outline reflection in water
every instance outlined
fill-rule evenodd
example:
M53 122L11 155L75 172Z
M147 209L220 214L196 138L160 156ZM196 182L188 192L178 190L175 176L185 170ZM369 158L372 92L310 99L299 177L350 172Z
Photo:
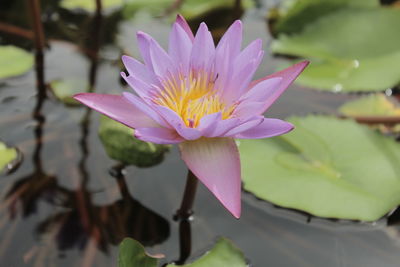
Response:
M36 126L34 129L34 133L36 144L33 154L33 164L35 169L33 173L21 179L13 185L11 189L6 195L6 202L9 203L9 209L10 217L13 218L16 216L17 202L21 202L23 216L25 217L34 213L37 209L37 200L44 196L53 196L57 184L54 176L45 174L42 167L40 154L43 142L42 137L45 118L41 112L46 96L46 87L44 75L44 59L43 50L45 42L42 24L40 18L40 3L36 0L30 0L28 5L31 12L32 24L34 31L35 55L35 61L37 97L36 104L32 113L32 119L36 122ZM46 199L50 199L53 197L49 197Z
M77 248L85 252L82 264L88 266L93 265L93 247L107 253L112 245L116 246L126 237L131 237L148 246L154 245L164 241L168 238L170 230L168 221L159 215L144 206L130 195L125 179L123 165L112 168L111 175L116 179L122 198L110 204L96 205L92 201L93 193L88 190L89 174L86 165L89 154L88 140L89 134L91 109L86 109L80 125L81 135L79 142L81 150L81 158L78 163L80 180L76 190L65 189L59 184L56 176L47 174L42 165L41 153L44 142L42 138L44 126L46 119L42 112L43 105L46 99L46 88L44 76L43 51L38 48L36 54L37 101L32 114L33 119L36 123L34 130L36 145L32 155L34 169L33 173L18 179L6 194L4 202L11 220L16 220L19 213L25 218L39 212L40 202L44 201L50 204L56 211L39 222L35 229L41 237L48 236L52 237L45 244L45 248L39 248L35 244L28 254L28 259L35 258L35 266L45 266L45 260L55 243L58 249L62 251ZM91 46L83 49L91 61L89 76L89 92L94 91L98 66L98 53L101 45L102 19L100 1L97 1L97 8L92 21L89 36L93 37ZM32 4L37 4L36 0L32 0Z
M68 210L60 212L48 218L39 224L37 231L41 233L53 232L55 229L57 233L55 237L59 250L71 249L75 247L83 250L88 244L90 239L94 239L99 249L108 253L108 244L117 245L126 237L134 238L146 246L150 246L162 242L168 238L169 234L169 225L167 220L144 206L130 195L125 180L122 167L118 166L113 168L111 173L117 180L122 197L121 199L109 205L99 206L93 204L91 200L91 193L83 187L76 191L71 191L63 206Z

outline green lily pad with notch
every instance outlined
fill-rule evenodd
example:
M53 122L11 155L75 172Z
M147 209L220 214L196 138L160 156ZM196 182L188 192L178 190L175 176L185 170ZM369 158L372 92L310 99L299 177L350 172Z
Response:
M96 1L94 0L63 0L59 3L62 8L71 10L80 9L89 12L94 12L96 9ZM125 2L124 0L101 0L103 10L104 9L114 9L121 8Z
M397 31L400 27L400 9L382 7L376 8L351 8L341 9L341 10L322 17L314 22L309 24L300 32L289 36L283 34L271 45L274 53L308 58L312 62L307 69L300 76L297 82L302 85L322 90L351 92L349 91L381 91L394 86L400 83L400 35Z
M169 151L170 145L164 145L156 144L149 142L145 142L137 139L133 136L134 130L128 127L105 116L101 116L99 130L99 137L109 157L126 165L134 165L138 167L149 167L160 163L163 159L166 152Z
M379 0L284 0L281 4L279 8L270 10L275 14L269 14L269 18L274 20L272 27L273 32L275 35L284 34L292 34L301 31L306 25L314 22L320 18L343 9L354 7L379 7L380 5Z
M9 45L6 46L0 46L0 79L12 77L24 74L32 68L34 64L34 55L20 48Z
M121 243L119 247L118 267L131 267L135 266L146 267L158 267L159 256L152 256L146 253L144 247L137 241L133 239L129 238L125 238Z
M217 241L213 248L208 252L198 259L191 263L180 266L189 267L208 267L212 266L225 267L244 267L248 266L244 257L243 252L239 249L228 239L221 237ZM177 265L170 264L166 267L172 267Z
M248 266L244 257L243 252L239 249L228 239L221 237L217 241L213 248L201 257L192 263L181 265L179 266L190 267L209 267L213 266L224 267L244 267ZM138 242L130 238L125 238L119 248L118 267L130 267L134 266L147 267L158 267L158 259L164 256L152 256L146 253L143 246ZM168 264L167 267L172 267L178 265L172 264Z
M239 148L242 164L242 176L245 190L250 192L259 198L283 207L300 210L320 217L370 221L374 221L382 217L400 204L400 148L400 144L395 141L351 120L342 120L332 117L316 116L292 117L287 120L296 126L294 132L275 138L255 140L240 140Z
M87 91L89 86L86 80L78 79L69 78L65 79L57 80L51 82L50 84L50 88L53 94L57 99L63 103L68 106L81 106L81 103L74 99L73 96L78 93Z
M365 96L355 100L350 101L342 105L339 109L340 113L347 116L388 116L386 117L396 116L400 117L400 106L394 102L396 100L392 100L384 94L370 94L372 95Z
M2 142L0 142L0 172L3 172L7 167L7 166L17 159L18 155L18 153L16 149L14 148L9 148Z

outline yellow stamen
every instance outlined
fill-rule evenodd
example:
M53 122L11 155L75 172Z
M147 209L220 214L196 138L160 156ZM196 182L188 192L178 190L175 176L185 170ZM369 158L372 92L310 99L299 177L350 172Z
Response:
M214 85L213 75L202 71L191 71L187 77L181 74L169 77L162 82L162 87L154 100L157 104L170 108L175 111L182 119L187 126L194 128L198 126L201 118L209 114L221 112L223 120L230 117L234 111L235 105L227 105L223 102Z

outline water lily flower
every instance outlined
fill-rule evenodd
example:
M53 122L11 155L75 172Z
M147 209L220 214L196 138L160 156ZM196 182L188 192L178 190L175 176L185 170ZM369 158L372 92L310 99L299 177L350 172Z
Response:
M237 219L241 216L241 177L240 158L234 138L248 139L265 138L285 134L293 129L293 125L279 119L265 118L263 114L303 70L309 62L302 62L261 79L250 82L263 57L262 42L258 38L241 51L242 33L242 23L238 20L233 23L216 46L205 23L201 23L195 35L193 34L184 18L178 15L170 34L168 51L164 50L153 38L142 32L137 33L138 44L144 63L125 55L122 59L128 73L120 73L126 82L133 88L134 93L125 92L120 95L85 93L75 95L75 99L105 115L134 129L134 136L140 140L163 144L179 144L182 159L188 167L198 178Z

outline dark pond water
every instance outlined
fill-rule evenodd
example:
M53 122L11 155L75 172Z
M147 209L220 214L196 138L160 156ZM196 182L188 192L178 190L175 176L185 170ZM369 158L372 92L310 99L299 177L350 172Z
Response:
M75 108L67 107L50 95L46 100L37 96L36 73L32 70L24 76L3 81L0 85L0 137L7 143L18 147L23 155L23 161L16 171L0 178L0 267L43 266L116 266L119 241L128 236L143 242L149 252L166 254L165 263L179 259L179 224L173 220L173 214L179 206L187 170L175 146L162 163L152 168L126 167L125 179L117 179L108 172L116 163L107 157L97 135L99 114L82 107ZM243 192L243 212L240 220L236 220L227 212L204 186L200 184L194 207L195 215L191 225L192 251L190 258L196 258L209 248L218 236L227 236L242 250L253 266L320 266L333 267L400 266L400 232L397 226L387 227L385 219L374 224L328 221L277 208L257 200ZM122 50L138 56L134 34L139 29L149 33L165 45L169 26L169 20L139 15L132 21L123 21L114 14L114 19L93 20L92 16L53 13L55 9L51 6L45 10L48 47L45 51L45 82L62 78L85 79L95 92L119 93L124 89L119 77L120 67L119 58ZM337 106L353 96L317 92L292 86L268 112L268 116L282 118L292 114L301 115L309 113L334 113ZM261 36L267 51L270 39L264 17L270 3L245 11L242 17L245 30L245 43ZM256 77L270 73L284 60L273 58L267 53ZM4 35L2 42L13 42L29 48L31 41ZM23 26L24 22L10 16L6 18ZM96 50L96 40L101 40L101 48L97 56ZM67 30L57 32L55 25Z

